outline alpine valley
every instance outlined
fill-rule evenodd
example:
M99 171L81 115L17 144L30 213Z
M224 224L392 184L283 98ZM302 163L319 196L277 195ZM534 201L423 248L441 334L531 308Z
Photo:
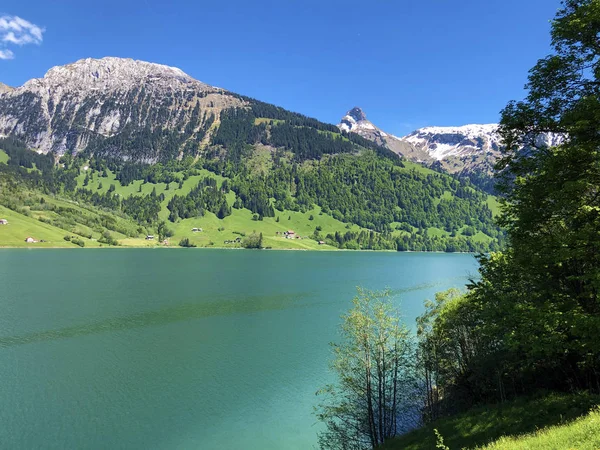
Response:
M128 59L104 58L83 60L50 69L43 78L30 80L17 89L0 84L0 217L9 223L0 228L0 246L37 246L41 247L154 246L276 248L299 249L353 249L486 252L502 246L503 232L493 223L498 203L490 193L488 175L501 147L493 125L473 125L455 128L423 128L401 139L384 132L369 122L359 108L349 111L338 127L195 80L177 68Z

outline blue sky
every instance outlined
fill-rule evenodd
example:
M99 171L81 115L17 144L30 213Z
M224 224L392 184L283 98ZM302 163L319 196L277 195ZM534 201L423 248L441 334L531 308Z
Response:
M511 99L521 98L529 67L550 51L549 22L560 5L558 0L356 0L218 1L95 1L3 0L0 10L0 81L16 87L33 77L41 77L51 67L87 57L118 56L157 62L178 67L199 80L290 109L332 123L337 123L343 114L353 106L361 106L372 121L387 131L400 135L422 126L496 122L501 108ZM15 16L27 21L31 26L14 27Z

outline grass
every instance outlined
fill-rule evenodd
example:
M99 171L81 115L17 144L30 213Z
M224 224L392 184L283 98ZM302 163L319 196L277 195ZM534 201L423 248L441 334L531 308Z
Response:
M0 218L8 220L8 225L0 225L0 247L28 247L32 248L43 247L65 247L74 248L78 246L63 239L65 235L70 234L64 230L46 223L41 222L36 219L16 212L2 206L0 206ZM100 245L96 242L83 238L85 245L93 247ZM43 240L47 242L27 243L24 240L28 237L32 237L39 241Z
M385 445L383 449L421 450L437 448L433 429L437 429L444 438L444 442L451 450L480 448L499 449L533 449L600 448L596 446L577 447L572 444L565 446L559 443L568 441L569 437L580 439L600 439L600 430L595 431L595 437L588 433L590 424L600 425L597 411L586 418L578 419L600 403L600 396L582 393L573 395L555 394L536 398L520 399L502 404L475 408L463 414L442 419L399 437ZM554 441L558 446L547 446ZM525 442L531 443L531 447L525 446Z
M595 450L600 449L600 409L597 408L589 413L588 415L578 419L569 424L549 427L528 435L517 437L503 437L493 443L481 448L488 450L560 450L564 449Z
M285 121L280 119L276 119L266 118L260 117L262 118L255 118L254 125L258 125L262 123L266 123L268 124L272 122L273 122L274 125L278 125L284 123L285 123Z
M0 149L0 163L8 163L9 158L8 154L4 151Z
M488 195L487 200L487 204L489 208L492 212L493 217L497 217L500 213L500 204L496 196Z
M327 245L320 245L314 240L310 238L318 225L322 228L321 234L323 238L330 233L362 230L359 226L353 225L348 229L346 224L322 213L319 206L305 213L292 211L275 211L277 217L265 218L261 221L254 221L250 210L232 208L232 214L221 221L213 213L207 212L203 217L180 220L176 223L168 222L168 227L175 232L169 240L170 246L177 245L180 240L186 237L198 247L239 247L239 244L225 244L225 241L233 241L242 234L247 235L255 231L263 233L263 246L276 249L317 250L330 250L335 248ZM107 177L101 177L99 173L94 173L94 179L85 187L94 191L107 192L111 184L115 186L115 193L125 198L131 195L149 195L154 188L158 194L164 193L165 197L159 217L167 222L169 214L167 204L174 195L187 195L201 179L207 176L215 178L220 185L225 178L203 169L197 174L185 180L180 190L177 182L171 183L167 191L165 183L151 184L138 180L127 186L122 186L110 170ZM270 164L270 151L265 148L253 154L253 163L256 171L264 171ZM159 242L122 236L117 236L123 246L158 246ZM275 233L292 230L304 239L287 239ZM77 180L79 187L83 187L86 172L82 170ZM231 192L226 196L230 206L234 203L235 194ZM203 232L191 232L192 228L202 228ZM312 214L314 220L309 220ZM279 222L275 219L279 216Z
M321 235L324 236L329 233L347 231L345 224L325 214L319 216L320 210L317 206L314 210L305 213L290 211L276 211L276 218L265 218L261 221L254 221L252 213L246 209L232 209L232 214L220 221L213 213L208 212L202 217L182 220L174 224L169 222L168 227L175 231L175 236L170 239L171 243L178 243L184 236L199 247L240 247L235 244L225 244L225 241L232 241L243 235L249 235L255 231L263 233L263 246L276 249L319 250L330 250L335 248L327 245L320 245L310 237L318 226L322 227ZM303 239L287 239L276 232L283 232L287 230L292 230ZM203 232L192 232L192 228L202 228ZM350 229L357 232L360 227L353 225ZM312 214L314 220L308 220Z

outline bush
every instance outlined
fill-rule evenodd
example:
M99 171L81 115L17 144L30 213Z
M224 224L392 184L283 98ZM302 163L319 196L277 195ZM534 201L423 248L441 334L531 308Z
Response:
M262 233L258 234L257 233L253 233L241 241L243 242L241 243L242 247L249 249L258 249L262 248L262 241L263 237Z
M77 245L82 248L85 247L85 243L82 239L78 238L75 238L71 240L72 243Z
M180 240L179 244L180 247L188 248L192 248L196 247L196 244L192 243L187 237Z

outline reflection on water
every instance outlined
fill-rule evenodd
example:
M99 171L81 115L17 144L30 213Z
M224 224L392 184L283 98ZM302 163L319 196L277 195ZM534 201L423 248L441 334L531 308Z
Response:
M253 296L237 300L223 300L211 302L181 304L174 307L169 307L158 310L117 317L95 322L52 330L48 330L21 335L0 337L0 348L75 337L115 331L121 331L136 328L154 326L183 321L222 315L244 314L284 309L308 307L315 303L306 302L300 303L301 299L308 297L309 293L298 293L293 295Z

